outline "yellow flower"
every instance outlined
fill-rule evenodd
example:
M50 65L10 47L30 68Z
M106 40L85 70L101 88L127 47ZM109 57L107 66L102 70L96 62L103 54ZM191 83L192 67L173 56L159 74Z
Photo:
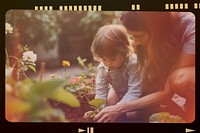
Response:
M70 65L70 62L65 60L62 61L62 66L67 67L71 66Z

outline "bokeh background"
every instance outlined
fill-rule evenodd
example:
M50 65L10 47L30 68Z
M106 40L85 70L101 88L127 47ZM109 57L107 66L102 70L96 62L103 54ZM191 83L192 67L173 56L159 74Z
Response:
M13 27L14 31L12 35L6 38L6 46L8 50L9 55L17 55L18 45L28 45L32 49L33 49L38 56L37 63L45 60L47 67L59 67L62 60L66 59L73 63L77 63L76 62L77 55L83 58L87 58L88 63L93 60L92 55L90 51L90 47L94 36L98 29L103 25L108 24L119 23L118 18L121 12L117 11L64 11L45 11L23 10L9 10L6 14L6 22L10 23Z

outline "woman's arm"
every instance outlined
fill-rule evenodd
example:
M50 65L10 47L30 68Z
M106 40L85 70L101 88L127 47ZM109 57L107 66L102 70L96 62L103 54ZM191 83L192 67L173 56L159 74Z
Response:
M104 109L94 117L97 122L111 122L115 120L122 114L126 112L137 110L150 107L153 105L161 103L161 102L167 98L170 98L173 94L170 85L169 80L167 80L165 85L163 91L159 91L148 95L136 100L126 103L122 103L112 106L108 107ZM186 53L181 53L179 58L177 62L175 64L173 68L172 72L177 69L182 67L193 66L195 65L195 60L194 55L184 54Z
M150 94L139 99L125 104L126 105L122 105L125 111L124 112L146 108L151 106L157 104L161 103L164 99L169 98L173 95L173 93L171 89L170 78L171 78L171 74L170 74L165 84L163 91L160 91ZM195 64L195 55L190 55L182 52L179 57L179 58L175 64L171 73L172 73L176 70L185 67L194 66ZM194 78L190 78L193 79L194 81Z
M180 53L182 54L180 54L178 59L174 66L173 67L172 71L173 71L180 68L185 67L195 66L195 55L193 54L187 54L183 52Z
M176 93L181 96L189 99L186 100L191 100L195 95L195 55L187 54L182 52L179 59L175 65L175 70L170 76L169 81L171 89ZM191 96L188 94L191 93ZM193 102L195 101L193 100L192 100Z
M121 103L116 105L110 106L105 108L95 116L94 120L98 122L112 122L116 120L120 115L127 112L134 111L141 109L150 107L156 104L158 104L160 103L168 97L171 97L172 95L172 94L169 87L168 89L168 85L166 82L166 88L162 91L156 92L148 95L136 100L124 103Z

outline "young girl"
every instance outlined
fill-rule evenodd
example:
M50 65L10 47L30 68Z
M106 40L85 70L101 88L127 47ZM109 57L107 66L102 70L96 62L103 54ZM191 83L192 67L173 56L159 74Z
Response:
M130 101L135 100L139 98L141 94L141 90L140 83L137 66L137 59L135 54L133 54L128 35L126 29L121 25L107 25L100 28L95 37L92 44L91 49L95 60L100 61L100 63L97 69L96 83L95 90L96 88L95 98L106 99L106 105L108 106Z

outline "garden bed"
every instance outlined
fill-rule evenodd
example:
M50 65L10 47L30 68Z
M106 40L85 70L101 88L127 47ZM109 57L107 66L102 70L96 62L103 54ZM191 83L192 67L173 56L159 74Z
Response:
M84 118L84 114L85 112L93 110L93 108L91 108L89 104L85 102L81 102L81 106L77 108L73 107L70 107L69 105L61 103L57 101L53 100L49 100L49 104L51 107L59 109L64 112L65 116L66 116L66 120L70 122L93 122L91 121L90 121Z
M91 107L92 106L87 103L89 102L81 102L81 106L77 108L69 106L69 105L53 100L50 100L48 101L50 106L54 108L59 109L64 112L67 121L72 122L94 122L91 120L85 119L84 116L85 112L93 110L95 110ZM175 95L174 94L173 101L181 107L183 107L183 103L186 101L184 99L177 95Z

